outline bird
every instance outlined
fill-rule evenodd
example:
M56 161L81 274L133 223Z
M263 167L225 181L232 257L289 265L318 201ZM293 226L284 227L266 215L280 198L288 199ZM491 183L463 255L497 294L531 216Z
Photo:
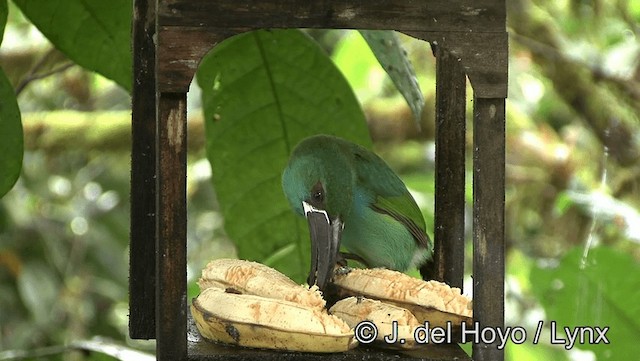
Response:
M311 267L307 282L309 286L317 285L323 291L332 278L336 263L344 262L349 258L358 260L367 267L383 267L403 272L414 266L421 266L432 260L434 245L427 233L425 221L417 204L405 185L382 158L364 147L336 136L321 134L302 139L293 149L282 175L282 188L291 208L298 214L307 217L311 241ZM341 244L349 253L339 253Z

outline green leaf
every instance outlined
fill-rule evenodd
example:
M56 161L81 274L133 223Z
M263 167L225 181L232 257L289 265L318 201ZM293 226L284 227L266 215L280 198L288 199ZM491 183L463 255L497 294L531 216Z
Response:
M556 321L556 338L568 339L563 330L564 325L573 329L580 326L597 327L610 327L606 335L611 344L591 344L587 343L574 345L580 349L593 351L599 360L629 360L637 358L637 341L640 336L640 294L640 265L628 255L605 247L591 249L584 265L582 265L582 248L579 247L568 253L556 268L543 268L539 266L530 276L534 292L544 307L547 317L546 323L548 327L551 321Z
M567 191L563 191L559 192L554 203L553 207L553 211L556 215L560 216L565 215L568 210L575 204L575 202Z
M8 12L8 8L7 1L5 0L0 0L0 44L2 43L4 32L5 27L7 22Z
M629 12L636 21L640 21L640 2L636 1L630 1L626 4L628 4L628 10Z
M281 271L301 283L309 272L310 246L306 221L291 211L281 188L281 175L293 147L303 138L318 133L333 134L370 147L370 141L363 113L352 91L335 65L314 41L298 30L263 30L238 35L220 44L204 58L197 74L198 83L202 89L207 141L207 153L213 169L213 181L224 218L226 232L236 242L239 257L263 262Z
M412 66L394 31L386 30L360 30L360 32L369 45L371 49L381 65L389 75L396 87L406 100L412 111L416 123L420 128L420 121L424 104L424 97L418 84L416 75Z
M4 196L14 185L20 174L22 165L23 153L23 134L21 121L21 117L14 90L1 68L0 70L0 110L0 170L0 198Z
M130 41L132 9L132 0L14 0L24 14L54 45L58 49L76 63L90 70L95 71L108 78L113 80L124 88L130 91L132 86L132 57L130 49Z

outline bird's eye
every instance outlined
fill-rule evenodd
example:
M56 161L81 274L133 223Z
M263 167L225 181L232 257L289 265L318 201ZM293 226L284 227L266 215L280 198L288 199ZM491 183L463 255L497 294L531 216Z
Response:
M312 188L310 192L311 197L313 202L316 206L320 206L324 201L324 189L321 183L317 182Z

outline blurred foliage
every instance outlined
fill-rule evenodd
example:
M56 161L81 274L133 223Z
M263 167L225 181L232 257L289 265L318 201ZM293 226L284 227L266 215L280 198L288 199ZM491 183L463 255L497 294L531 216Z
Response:
M384 30L360 30L359 32L366 41L369 47L376 57L380 65L386 72L399 92L405 99L411 110L419 128L421 115L424 107L424 98L420 88L412 65L407 56L407 52L403 49L396 32Z
M0 266L2 305L0 315L1 332L0 344L2 349L35 347L54 343L65 343L78 338L99 334L110 335L121 335L127 323L120 311L126 310L127 282L126 254L127 238L127 172L112 172L127 162L126 156L90 154L71 152L52 158L41 152L26 152L22 176L14 189L2 199L3 222L0 237Z
M583 336L582 344L576 346L581 349L593 351L599 360L632 360L637 352L637 340L635 336L640 335L640 305L637 301L640 297L640 277L628 277L629 274L640 275L640 264L627 254L607 247L595 247L587 253L580 249L574 249L561 259L559 265L553 268L541 266L535 267L531 275L532 289L546 310L550 322L556 322L555 335L549 335L549 339L570 340L565 327L574 330L579 327L596 326L602 329L608 328L605 339L600 339L600 333L587 329ZM606 346L610 342L612 347Z
M638 308L634 305L640 246L640 1L564 1L509 0L508 29L510 33L510 90L507 108L507 237L506 324L526 327L528 336L526 344L507 346L506 360L624 359L640 334L637 324ZM101 141L121 132L123 123L102 114L106 111L129 109L128 93L113 82L80 66L100 72L128 88L128 37L129 21L112 21L114 38L119 40L112 54L122 61L102 56L96 66L82 62L77 43L62 44L32 12L37 6L30 7L26 19L15 5L40 4L39 0L8 2L9 16L0 51L0 65L15 90L24 121L25 145L34 144L43 128L27 124L27 112L69 109L63 116L72 124L79 119L101 123L85 138L77 150L72 137L51 138L64 144L26 149L21 177L0 202L0 349L32 350L98 335L150 351L154 344L127 340L127 300L129 157L121 146L107 147ZM425 214L428 224L433 224L434 60L428 45L399 34L400 41L415 69L425 102L419 132L410 109L358 32L313 30L307 32L324 48L344 75L363 107L375 149L402 175ZM226 233L204 149L194 149L189 154L188 198L189 296L199 292L193 281L210 258L236 256L236 250ZM611 345L578 345L573 351L548 343L548 324L553 320L572 326L610 326ZM471 173L467 173L468 240L471 234ZM530 344L539 320L546 322L541 344ZM56 359L106 359L72 351ZM105 16L130 17L128 4L116 13L98 11ZM82 13L83 6L99 6L98 1L75 1L71 4ZM98 66L117 64L124 72L116 76ZM5 1L0 1L0 24L4 17ZM190 98L192 110L199 103ZM47 37L35 30L33 21Z

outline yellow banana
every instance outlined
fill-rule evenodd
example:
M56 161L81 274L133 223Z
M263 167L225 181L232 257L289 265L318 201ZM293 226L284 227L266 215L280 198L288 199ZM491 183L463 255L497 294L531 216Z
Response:
M347 273L337 272L334 279L340 294L348 296L353 295L368 297L350 297L337 302L327 314L321 292L315 287L309 289L297 284L276 270L258 263L233 259L218 259L207 264L198 283L202 293L192 301L191 312L202 336L210 340L248 347L314 352L342 352L358 345L352 328L364 320L369 320L375 324L380 338L393 333L405 343L395 343L392 347L413 348L416 344L413 332L427 320L432 327L445 327L449 320L459 327L461 322L470 322L472 317L471 300L461 295L460 290L435 281L426 282L395 271L384 269L354 269Z
M232 288L244 294L251 294L269 298L285 300L316 308L323 308L326 303L316 285L310 289L302 287L286 276L274 269L256 262L234 259L218 259L212 261L203 269L201 278L198 282L201 290L213 287L225 289Z
M472 305L471 300L461 294L460 289L450 287L444 283L436 281L424 281L399 272L381 268L371 269L353 269L349 272L336 272L334 283L342 295L358 295L387 302L406 309L413 313L421 324L428 320L431 326L445 327L448 321L459 327L461 322L471 323L472 313Z
M324 307L325 303L317 289L310 290L297 284L279 272L261 264L247 261L225 259L210 262L203 272L199 283L202 293L192 301L191 311L198 329L203 337L210 340L247 347L313 352L342 352L357 346L353 331L346 323L337 317L328 314Z
M414 336L415 329L421 325L414 315L407 309L383 302L362 297L354 297L353 296L341 300L335 303L331 308L329 312L345 321L350 327L355 328L360 322L369 321L375 325L377 332L376 340L380 345L395 348L413 348L417 346ZM394 335L396 341L392 344L384 340L384 336ZM393 322L397 323L394 327Z

